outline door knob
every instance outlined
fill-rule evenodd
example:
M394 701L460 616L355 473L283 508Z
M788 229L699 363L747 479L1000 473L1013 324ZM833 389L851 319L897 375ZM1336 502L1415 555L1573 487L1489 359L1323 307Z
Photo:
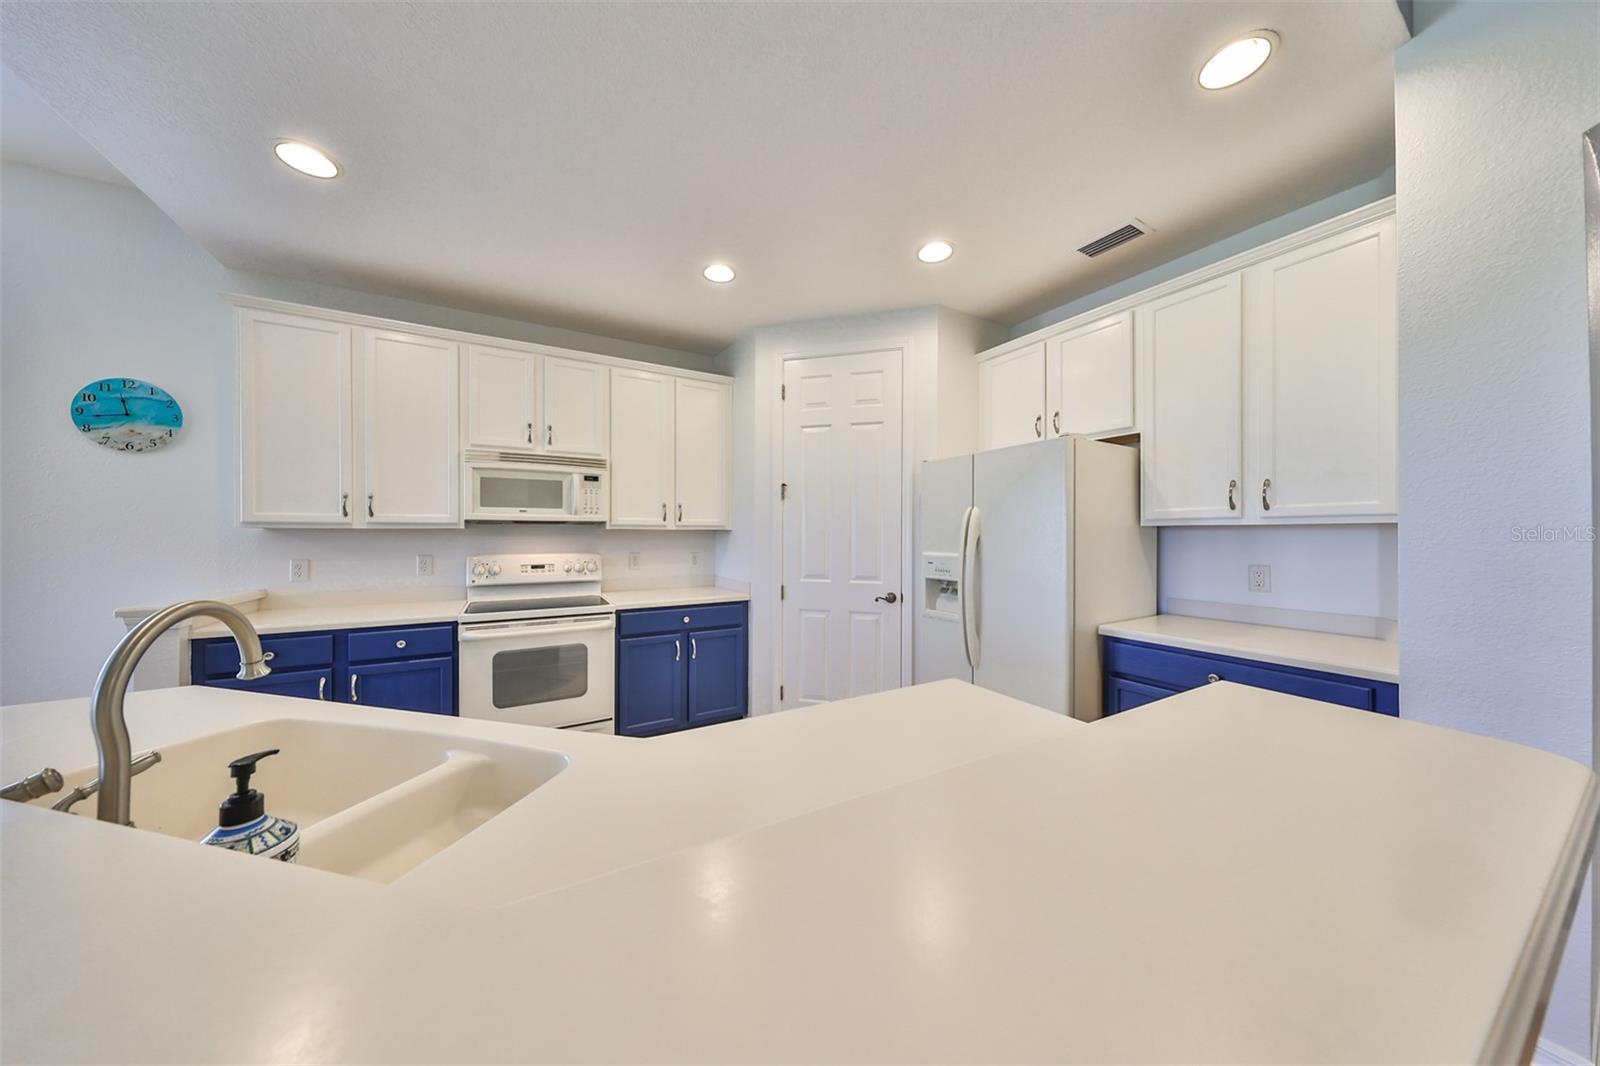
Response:
M898 595L894 592L889 592L885 594L875 597L875 602L882 602L890 604L895 604L898 600Z

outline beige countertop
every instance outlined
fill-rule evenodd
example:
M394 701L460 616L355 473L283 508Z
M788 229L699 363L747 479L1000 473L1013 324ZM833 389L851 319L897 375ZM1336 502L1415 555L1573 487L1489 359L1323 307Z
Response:
M392 885L269 862L45 810L0 803L5 958L49 960L23 978L7 968L6 1061L1233 1061L1497 1061L1515 1058L1536 1018L1596 820L1596 780L1586 766L1516 745L1222 682L1087 726L956 681L948 681L641 741L195 688L132 693L127 704L136 749L286 716L471 737L565 753L566 769L492 821ZM48 763L75 767L90 756L85 700L4 709L6 780Z
M270 593L243 607L259 633L266 634L312 630L384 627L455 621L465 604L464 596L441 596L412 600L394 598L362 600L359 593L349 593L322 603L293 601L278 607ZM621 610L655 607L687 606L748 601L748 593L712 586L691 586L617 590L605 589L602 594ZM228 635L223 624L203 619L188 630L192 640Z
M1396 641L1218 620L1170 614L1100 625L1099 634L1164 646L1223 655L1386 682L1399 683L1399 655Z

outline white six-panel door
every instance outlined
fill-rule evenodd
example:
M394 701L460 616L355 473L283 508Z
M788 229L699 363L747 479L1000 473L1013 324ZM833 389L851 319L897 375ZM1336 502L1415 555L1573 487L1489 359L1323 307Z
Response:
M1141 482L1144 519L1235 519L1243 517L1242 424L1242 317L1240 276L1234 273L1178 291L1138 308L1135 326L1141 386Z
M393 331L360 330L362 373L362 463L365 487L357 520L364 525L456 525L461 522L460 463L458 418L459 344L437 338Z
M605 457L609 437L608 390L607 367L598 364L546 355L542 360L544 430L543 447L545 451L565 455Z
M610 374L612 412L609 473L611 502L608 524L613 527L671 529L674 489L674 377L630 368L612 368Z
M1046 435L1051 437L1075 434L1110 435L1136 431L1133 329L1133 311L1116 313L1072 330L1047 341L1046 383L1047 417Z
M673 518L677 528L717 529L731 527L732 521L732 385L680 378L675 380L676 428L674 453L676 461L676 501Z
M897 350L789 360L784 363L783 440L783 599L782 603L783 707L843 699L899 686L902 618L905 610L901 581L902 523L901 353ZM898 602L885 602L891 592Z
M240 311L239 389L240 521L251 525L350 526L354 521L351 497L352 447L351 392L352 329L348 325L306 317L249 309Z
M1245 277L1245 354L1249 399L1245 421L1249 443L1248 502L1252 516L1263 519L1341 516L1394 517L1397 511L1397 335L1395 221L1392 215L1251 267Z
M1041 342L981 363L978 368L979 450L999 448L1041 439L1045 434L1045 344Z
M468 446L488 449L529 451L537 448L536 428L540 419L537 401L538 354L478 345L468 345L466 349L467 375L467 396L466 409Z

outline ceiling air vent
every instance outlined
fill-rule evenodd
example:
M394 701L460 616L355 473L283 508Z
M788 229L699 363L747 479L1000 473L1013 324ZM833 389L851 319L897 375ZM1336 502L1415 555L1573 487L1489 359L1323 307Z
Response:
M1151 229L1137 219L1133 219L1127 224L1077 249L1081 254L1092 258L1145 234Z

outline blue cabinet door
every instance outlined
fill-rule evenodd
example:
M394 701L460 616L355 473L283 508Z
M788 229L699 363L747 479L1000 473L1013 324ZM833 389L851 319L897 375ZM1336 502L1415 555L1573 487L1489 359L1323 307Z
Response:
M617 644L616 733L629 736L648 736L683 728L688 724L685 710L688 639L685 633L664 634L621 638Z
M746 711L747 688L745 675L746 653L745 628L739 627L690 631L690 657L688 667L687 715L690 726L743 718Z
M342 695L350 702L362 705L449 715L456 714L454 660L448 656L423 659L353 665L349 667L347 689Z
M1134 708L1176 694L1178 690L1143 683L1108 674L1105 679L1105 695L1103 713L1109 715Z
M286 671L275 670L264 678L248 681L228 677L203 681L206 685L268 694L312 699L333 700L335 696L334 670L330 667L321 669Z

